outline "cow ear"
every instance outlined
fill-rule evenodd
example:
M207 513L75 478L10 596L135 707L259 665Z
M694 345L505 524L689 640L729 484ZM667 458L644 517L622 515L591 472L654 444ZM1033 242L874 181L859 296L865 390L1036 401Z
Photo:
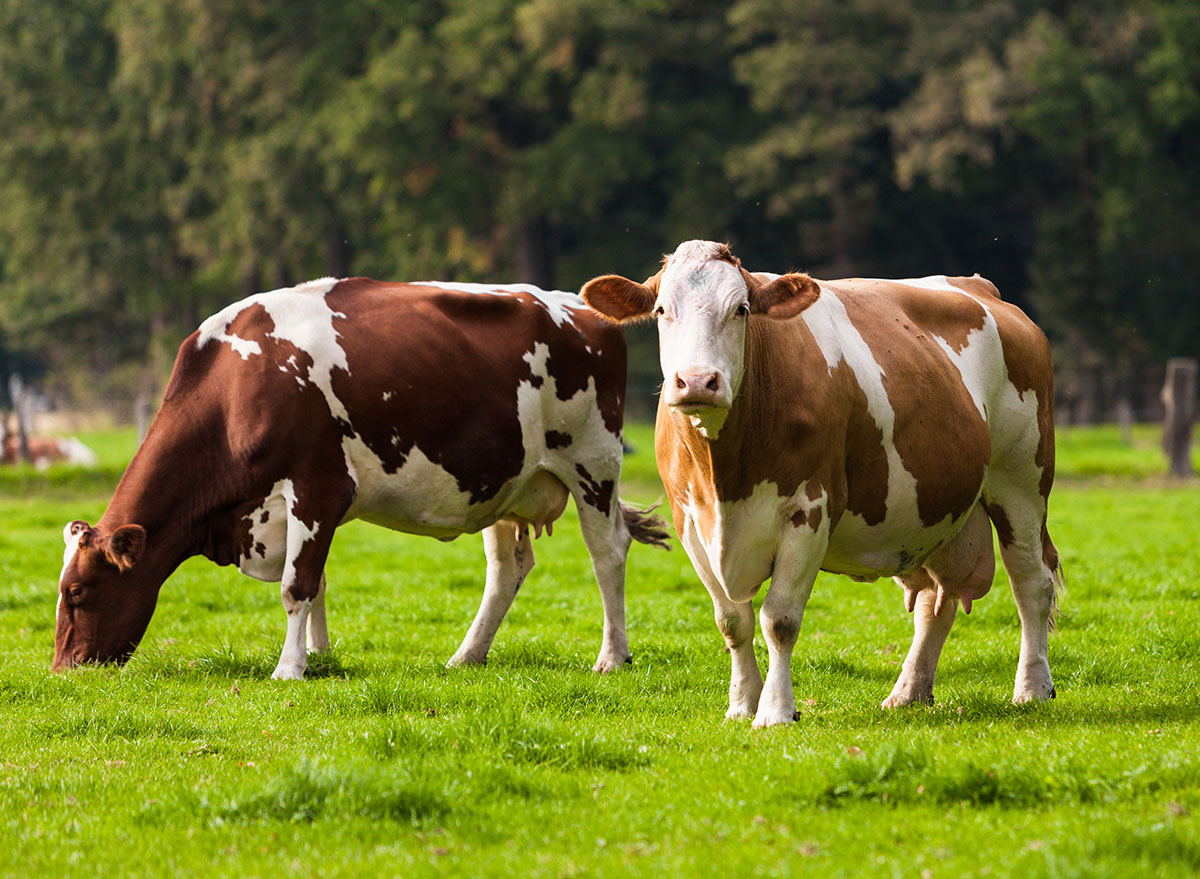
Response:
M618 275L606 275L592 279L582 287L581 296L591 308L610 320L621 323L643 319L650 315L657 297L658 286L661 276L661 270L642 285Z
M89 523L83 520L74 520L66 525L63 530L63 534L64 544L70 544L71 540L78 535L82 534L90 529ZM81 538L81 543L83 542L83 538Z
M798 273L790 273L748 290L752 312L776 319L784 319L793 317L809 307L819 298L820 293L819 284L806 274Z
M103 552L106 559L122 573L134 567L141 557L146 543L146 531L141 525L126 525L116 529L103 545Z

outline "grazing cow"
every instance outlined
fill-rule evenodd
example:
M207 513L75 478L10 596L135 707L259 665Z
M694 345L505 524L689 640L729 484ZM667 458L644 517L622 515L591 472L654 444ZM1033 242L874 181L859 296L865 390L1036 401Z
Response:
M755 727L791 722L795 709L789 663L807 600L819 568L866 581L890 575L904 587L906 609L916 610L913 643L886 707L931 701L937 661L960 602L966 610L990 588L994 571L991 525L995 525L1023 627L1014 702L1054 696L1046 652L1060 565L1045 524L1054 467L1051 360L1047 340L1019 309L1002 301L991 283L981 278L816 281L805 275L747 273L725 245L695 240L682 244L643 285L611 274L591 280L581 291L589 305L616 322L657 316L664 383L656 423L656 456L681 540L714 603L716 620L732 655L729 717L753 716ZM754 623L751 600L768 577L772 580L759 615L770 659L765 687L752 650Z
M481 608L450 665L483 663L504 615L534 562L530 534L548 530L573 496L605 609L603 639L595 669L607 673L630 661L624 618L624 571L630 539L663 544L662 522L618 502L626 355L622 332L591 313L577 296L521 285L393 284L364 279L324 279L243 299L208 319L182 344L162 406L97 526L78 520L67 525L56 625L54 669L91 661L127 660L147 628L161 585L182 561L197 554L265 581L280 581L288 631L274 677L297 679L305 674L307 649L327 648L324 566L337 525L357 517L397 530L450 540L463 533L483 531L488 573Z

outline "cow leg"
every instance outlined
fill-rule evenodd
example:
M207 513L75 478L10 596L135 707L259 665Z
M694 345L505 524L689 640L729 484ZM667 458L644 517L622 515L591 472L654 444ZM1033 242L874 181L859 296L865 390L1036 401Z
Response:
M480 607L461 645L446 665L451 667L486 663L487 655L499 627L525 578L534 566L534 556L528 527L501 520L483 531L483 537L487 566L485 588Z
M320 652L329 649L329 641L326 616L326 578L323 572L318 585L318 592L312 603L307 622L307 652Z
M581 530L591 559L603 606L604 618L602 644L593 670L602 673L611 672L621 668L632 660L627 638L625 614L625 578L626 558L632 538L626 526L616 498L612 499L609 513L600 510L585 497L573 492L580 520Z
M1046 529L1045 502L1037 491L1007 491L990 486L985 493L988 513L996 526L1000 541L1001 558L1008 574L1022 627L1020 653L1013 695L1013 703L1054 698L1055 693L1048 662L1048 640L1059 581L1058 555Z
M319 496L302 489L303 484L290 480L284 495L287 521L284 568L281 583L281 597L287 616L287 633L277 666L272 675L274 679L302 679L307 665L307 635L310 616L316 603L322 604L318 612L318 630L324 627L323 591L325 565L336 526L342 520L352 495L349 490L341 507L333 507L334 492Z
M914 613L914 636L900 675L887 699L883 701L881 707L886 709L914 704L932 704L934 683L939 657L956 615L959 600L946 597L938 613L938 589L924 569L920 569L901 583L908 588L920 588L916 595Z
M753 606L750 601L732 602L711 569L707 555L691 520L685 519L680 538L699 577L711 596L716 624L724 639L731 658L731 672L729 690L729 706L725 716L731 720L753 718L758 707L763 681L753 647L755 628Z
M791 657L799 632L805 607L824 555L826 536L820 532L809 532L790 541L777 557L771 583L760 609L760 623L769 654L768 671L753 724L757 728L793 722L797 718L791 675Z

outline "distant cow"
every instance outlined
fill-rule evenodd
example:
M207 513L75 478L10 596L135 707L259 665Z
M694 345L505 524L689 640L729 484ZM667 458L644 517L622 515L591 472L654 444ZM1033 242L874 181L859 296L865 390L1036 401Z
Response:
M327 648L324 567L336 527L358 517L392 529L450 540L463 533L483 531L488 573L481 608L450 664L483 663L498 627L534 561L530 536L550 527L574 496L604 606L603 639L595 669L610 672L629 660L624 611L624 564L631 539L661 544L660 522L618 502L626 358L623 333L590 312L577 296L529 287L326 279L249 297L210 317L182 345L160 410L98 524L68 523L57 615L54 667L129 658L148 626L161 585L183 560L198 554L262 580L279 581L289 623L275 678L302 678L308 649Z
M53 464L60 463L88 466L95 466L99 461L94 451L75 437L31 436L27 441L29 452L29 461L38 469L43 469ZM6 433L0 445L0 463L14 465L24 460L19 436L14 433Z
M804 274L771 275L746 272L724 244L692 240L681 245L643 285L611 274L591 280L582 295L593 308L617 322L657 316L664 383L656 423L656 456L682 543L713 599L716 621L733 655L728 717L753 716L755 727L785 723L795 718L790 662L807 599L819 568L864 580L894 576L904 588L906 609L916 609L914 641L885 708L932 700L937 661L960 602L966 610L990 588L994 571L991 525L995 525L1023 628L1013 701L1053 697L1046 647L1058 579L1058 555L1045 526L1054 466L1051 358L1045 337L1018 308L1002 301L991 283L981 278L816 281ZM767 578L772 580L759 614L770 658L765 688L752 649L754 623L751 600Z

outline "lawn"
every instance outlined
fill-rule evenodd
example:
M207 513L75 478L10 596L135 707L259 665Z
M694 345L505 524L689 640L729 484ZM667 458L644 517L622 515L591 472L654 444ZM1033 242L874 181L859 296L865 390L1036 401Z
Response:
M632 666L608 677L589 672L600 642L601 605L573 515L534 545L539 561L497 637L487 668L444 669L477 608L484 569L478 536L444 544L353 523L340 530L328 569L331 650L301 683L269 681L285 629L277 588L194 559L168 581L143 644L128 666L50 674L55 590L66 520L98 517L133 438L102 436L104 464L96 473L8 471L0 485L0 875L23 876L687 876L1195 876L1200 870L1200 544L1200 484L1166 481L1154 430L1141 428L1127 446L1113 429L1079 429L1060 433L1060 478L1052 497L1051 529L1066 568L1068 589L1049 653L1059 698L1041 706L1010 705L1020 626L1001 568L996 588L955 625L941 662L935 705L884 713L878 707L898 673L912 630L897 587L821 576L809 605L793 663L800 722L766 732L723 720L729 667L707 598L680 546L668 554L638 546L631 552L628 597ZM643 503L658 496L648 427L633 426L624 494Z

